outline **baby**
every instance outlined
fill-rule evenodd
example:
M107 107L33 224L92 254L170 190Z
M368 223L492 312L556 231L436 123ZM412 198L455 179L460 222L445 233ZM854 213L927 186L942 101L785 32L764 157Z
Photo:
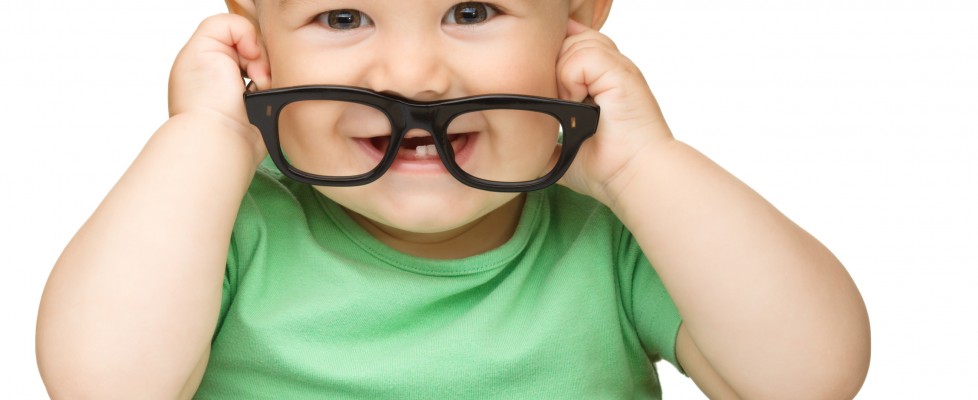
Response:
M52 398L662 398L654 362L665 359L691 378L711 398L853 398L868 369L870 335L865 306L846 270L826 248L741 182L672 135L641 72L598 30L609 15L611 0L499 0L494 2L293 0L227 0L231 13L206 18L177 57L170 78L170 116L65 250L51 274L39 311L37 351L41 374Z

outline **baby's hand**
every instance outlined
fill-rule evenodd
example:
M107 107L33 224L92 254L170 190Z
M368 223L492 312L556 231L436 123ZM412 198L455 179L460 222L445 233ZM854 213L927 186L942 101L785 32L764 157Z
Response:
M576 191L593 197L610 206L616 197L615 188L632 173L629 169L642 154L649 154L649 150L673 139L653 95L639 69L621 53L608 37L575 21L570 19L566 38L557 63L558 84L561 98L566 100L581 101L590 95L601 108L600 122L596 134L584 143L567 174L562 178L561 183Z
M169 85L169 112L171 117L181 114L203 112L229 119L248 133L258 146L257 152L264 153L264 147L258 137L251 133L257 129L250 124L245 111L242 95L245 89L242 77L246 74L261 88L268 88L269 70L267 59L259 46L255 27L246 18L232 14L219 14L205 19L178 55L171 70Z

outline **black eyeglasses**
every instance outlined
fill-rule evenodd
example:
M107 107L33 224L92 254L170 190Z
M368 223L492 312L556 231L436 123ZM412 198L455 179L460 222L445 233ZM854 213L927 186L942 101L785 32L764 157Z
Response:
M596 105L523 95L485 95L431 102L417 102L360 88L341 86L303 86L256 91L250 86L244 97L248 118L260 130L271 158L284 175L301 182L325 186L351 186L367 184L377 179L393 166L421 170L444 167L459 181L471 187L490 191L513 192L538 190L555 183L565 173L583 142L596 132L600 108Z

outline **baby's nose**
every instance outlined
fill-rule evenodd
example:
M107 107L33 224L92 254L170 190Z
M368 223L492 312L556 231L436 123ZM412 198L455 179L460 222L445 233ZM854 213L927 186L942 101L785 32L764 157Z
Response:
M384 39L384 49L377 57L368 77L370 89L418 101L440 100L448 92L451 80L449 67L446 63L445 56L441 50L445 47L439 45L439 35L420 32Z

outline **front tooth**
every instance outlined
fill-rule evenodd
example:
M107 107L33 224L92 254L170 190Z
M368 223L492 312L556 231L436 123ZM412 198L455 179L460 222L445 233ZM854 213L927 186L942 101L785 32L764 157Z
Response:
M416 149L416 157L418 158L422 158L426 156L426 146L417 146Z
M436 146L433 144L425 146L426 148L427 156L436 156L437 154Z

